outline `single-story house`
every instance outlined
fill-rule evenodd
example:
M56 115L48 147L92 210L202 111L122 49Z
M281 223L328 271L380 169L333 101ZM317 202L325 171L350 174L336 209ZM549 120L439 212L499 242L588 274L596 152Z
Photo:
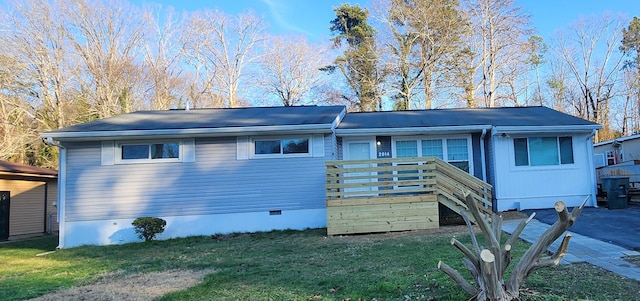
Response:
M578 205L588 195L595 206L595 175L592 138L600 125L543 107L456 109L364 113L346 113L344 106L304 106L300 107L263 107L228 109L203 109L135 112L42 133L47 143L60 147L59 188L60 248L88 244L100 245L138 241L130 222L141 216L161 217L167 221L166 231L158 237L164 238L221 233L313 228L327 226L325 162L332 160L352 160L436 156L493 185L493 209L497 211L533 208L548 208L561 199L570 206Z
M51 233L58 230L56 203L58 187L56 170L22 165L5 161L0 161L0 240L6 240L17 236L47 233Z
M604 166L614 165L629 161L640 160L640 134L636 134L629 136L623 137L605 141L594 144L594 163L596 168Z

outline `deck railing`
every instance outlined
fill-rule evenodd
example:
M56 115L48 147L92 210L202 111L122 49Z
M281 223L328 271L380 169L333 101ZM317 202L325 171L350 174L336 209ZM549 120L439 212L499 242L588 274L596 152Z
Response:
M439 202L457 212L467 206L455 195L468 191L479 204L479 208L487 213L491 213L491 185L446 162L433 157L363 160L326 161L326 190L328 217L328 231L330 235L336 234L378 232L432 228L437 227L438 219L437 203Z

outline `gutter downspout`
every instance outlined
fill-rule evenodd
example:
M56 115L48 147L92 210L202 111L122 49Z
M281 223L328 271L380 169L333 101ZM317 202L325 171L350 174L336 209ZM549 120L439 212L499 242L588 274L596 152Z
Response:
M486 161L485 144L484 140L487 132L487 129L483 129L480 138L480 148L481 164L482 180L487 183L486 166ZM485 195L487 194L486 188L483 188ZM492 208L495 208L495 206L492 201Z
M597 200L596 195L597 191L597 176L595 171L595 167L593 157L593 141L592 139L595 135L597 131L595 128L591 133L591 134L587 136L586 141L588 158L590 174L592 180L591 195L592 202L593 206L597 208Z
M487 131L486 129L483 129L480 138L480 150L481 160L482 180L487 183L486 168L486 159L484 138L485 138Z
M490 167L492 170L493 176L492 180L495 181L491 184L493 185L492 194L492 207L494 210L494 212L497 212L498 204L498 194L497 196L498 189L499 177L497 176L496 159L497 158L493 158L492 163ZM491 145L493 152L493 156L495 156L495 135L497 135L497 130L496 126L492 126L492 127L489 131L490 134L489 137L491 141Z
M46 144L60 148L59 149L59 157L58 180L58 188L57 211L57 217L59 225L59 243L57 248L60 249L64 248L65 230L66 226L65 219L66 183L66 148L58 141L54 141L52 137L48 137L43 140Z
M339 146L338 142L338 138L336 132L337 127L338 127L343 119L346 115L346 109L345 107L338 115L332 124L331 129L331 139L333 144L332 151L333 152L332 157L331 155L332 160L338 160ZM325 163L326 161L326 155L325 157Z

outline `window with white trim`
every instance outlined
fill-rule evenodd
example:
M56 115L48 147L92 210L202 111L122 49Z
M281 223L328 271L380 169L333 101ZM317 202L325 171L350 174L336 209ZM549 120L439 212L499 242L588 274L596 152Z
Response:
M423 139L397 139L395 142L395 156L399 158L404 157L436 157L453 165L467 172L470 172L469 154L470 138L425 138Z
M606 150L606 155L607 165L613 165L623 162L622 153L617 150L608 150L607 152Z
M572 137L529 137L527 138L514 138L514 153L516 166L546 166L574 164Z
M255 158L292 157L302 157L311 156L311 152L310 145L311 137L307 136L302 137L294 137L272 138L253 138L251 144L252 148L251 157Z
M135 163L170 162L182 162L182 143L179 141L155 141L146 143L148 142L117 143L115 162L120 164Z

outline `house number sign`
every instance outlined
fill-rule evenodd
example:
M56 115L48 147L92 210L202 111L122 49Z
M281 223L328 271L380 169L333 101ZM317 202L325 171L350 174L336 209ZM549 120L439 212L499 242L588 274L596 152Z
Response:
M389 136L377 136L376 139L376 144L377 158L381 159L382 158L390 158L392 157L391 148L391 137Z

